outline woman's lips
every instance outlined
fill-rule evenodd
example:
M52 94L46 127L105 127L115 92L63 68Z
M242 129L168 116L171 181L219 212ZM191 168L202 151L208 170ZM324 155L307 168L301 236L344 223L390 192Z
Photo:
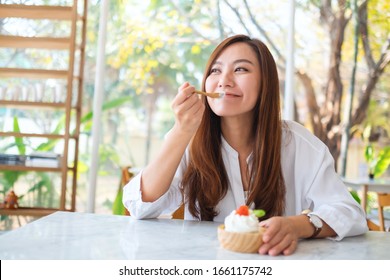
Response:
M225 92L225 97L241 97L241 95L235 93L229 92Z

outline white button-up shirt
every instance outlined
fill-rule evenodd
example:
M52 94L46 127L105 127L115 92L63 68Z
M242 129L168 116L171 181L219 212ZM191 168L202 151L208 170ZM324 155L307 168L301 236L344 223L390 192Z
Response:
M299 215L304 209L310 209L330 226L337 234L336 241L346 236L351 236L361 234L367 231L367 226L364 212L358 203L354 200L339 176L335 171L333 158L325 144L298 123L285 121L283 126L281 154L282 170L286 187L286 201L285 216ZM163 214L171 214L182 204L182 198L180 188L182 177L187 167L189 154L187 149L184 155L167 192L154 202L143 202L140 189L142 171L136 176L124 187L123 196L123 202L125 206L135 218L141 219L148 218L155 218ZM217 206L218 215L214 219L214 221L223 223L225 217L238 207L245 204L245 196L240 171L238 154L222 136L222 155L228 177L229 184L227 193ZM195 219L185 206L184 218L188 220ZM251 155L247 158L247 163L251 166Z

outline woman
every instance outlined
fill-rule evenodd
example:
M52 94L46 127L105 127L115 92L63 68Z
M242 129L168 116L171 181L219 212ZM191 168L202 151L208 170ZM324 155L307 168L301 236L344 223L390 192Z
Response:
M334 170L334 162L326 146L302 126L294 122L282 121L280 115L279 84L276 65L270 52L261 41L242 35L237 35L226 39L214 50L206 66L202 87L206 92L225 92L224 98L198 97L192 84L185 83L180 87L172 105L176 118L174 126L167 135L159 155L137 176L124 189L123 202L132 215L138 218L153 218L165 213L171 213L180 206L184 197L185 219L205 220L222 222L231 211L244 204L267 212L260 224L267 228L259 254L290 255L296 250L298 238L329 237L339 240L346 236L362 234L367 231L364 212L351 196ZM311 213L302 215L302 210L310 209Z

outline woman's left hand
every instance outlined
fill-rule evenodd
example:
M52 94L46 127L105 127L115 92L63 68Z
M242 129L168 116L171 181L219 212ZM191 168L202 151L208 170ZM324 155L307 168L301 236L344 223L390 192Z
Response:
M293 221L285 217L273 217L264 221L260 222L260 226L267 228L263 236L263 243L259 249L259 254L268 254L274 256L281 254L286 255L290 255L296 250L298 242L298 234L297 230Z

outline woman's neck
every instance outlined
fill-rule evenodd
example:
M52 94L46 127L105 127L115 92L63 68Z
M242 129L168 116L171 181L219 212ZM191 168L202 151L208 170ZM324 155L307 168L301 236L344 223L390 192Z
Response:
M239 118L233 117L235 118L229 118L225 117L221 119L221 127L222 133L225 139L229 144L232 148L238 152L240 156L248 157L251 152L252 152L253 148L253 144L254 138L252 128L252 123L247 121L248 119L244 120Z

